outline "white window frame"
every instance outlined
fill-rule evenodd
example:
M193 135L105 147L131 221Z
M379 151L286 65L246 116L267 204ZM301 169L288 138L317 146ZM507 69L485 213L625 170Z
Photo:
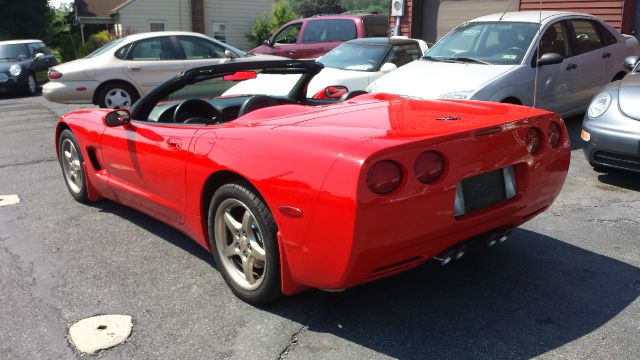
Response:
M149 20L148 22L148 26L149 32L166 31L166 21L162 20ZM151 28L152 24L162 24L163 29L161 30L152 30Z
M217 21L212 21L211 24L211 37L221 42L225 43L229 42L228 41L227 22ZM223 32L224 34L224 39L217 39L215 35L217 31L216 31L221 24L224 28Z

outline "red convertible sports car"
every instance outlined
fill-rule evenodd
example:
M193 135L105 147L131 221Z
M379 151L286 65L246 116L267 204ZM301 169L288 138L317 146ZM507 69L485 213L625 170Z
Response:
M401 272L434 258L444 264L462 255L469 244L483 242L491 244L506 238L511 230L548 208L560 191L567 173L570 155L568 134L560 116L546 111L513 105L459 100L419 100L384 94L345 94L340 102L305 98L307 83L323 68L319 63L295 60L230 63L189 70L157 87L127 110L94 109L72 112L60 118L55 131L58 156L70 194L81 203L107 198L142 211L186 233L213 255L216 265L233 292L244 301L259 304L312 287L336 291ZM266 76L278 86L280 77L298 80L280 96L253 94L219 96L240 81Z

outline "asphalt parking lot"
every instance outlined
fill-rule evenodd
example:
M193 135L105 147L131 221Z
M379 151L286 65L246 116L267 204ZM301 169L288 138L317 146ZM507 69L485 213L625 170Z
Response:
M401 275L334 294L313 290L258 309L235 299L211 263L209 254L185 236L162 223L126 207L106 201L87 206L75 202L67 192L54 152L53 129L57 115L83 106L53 105L40 96L24 98L0 96L0 195L18 194L22 202L0 209L0 359L73 359L78 357L65 337L70 324L96 314L124 314L133 316L134 331L126 343L96 355L102 359L437 359L513 359L537 357L547 359L640 359L640 175L594 172L584 159L579 138L580 117L566 120L572 135L572 163L565 187L552 208L515 231L511 239L500 246L479 250L446 267L429 264Z

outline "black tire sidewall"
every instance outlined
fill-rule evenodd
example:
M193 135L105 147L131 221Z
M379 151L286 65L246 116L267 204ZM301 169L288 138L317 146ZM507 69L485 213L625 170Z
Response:
M29 72L24 78L24 93L28 96L34 96L37 92L38 87L35 76L34 77L33 73ZM34 82L36 86L33 93L29 87L29 81L28 81L30 77L33 78Z
M131 85L121 82L119 83L115 83L109 84L103 87L100 91L98 97L98 106L101 108L107 108L106 101L106 97L107 93L114 89L119 88L127 92L131 98L131 102L130 106L138 100L139 96L137 92Z
M84 159L82 154L81 149L75 137L71 131L66 129L61 132L59 139L58 146L58 159L61 169L63 173L63 179L71 195L76 201L84 203L90 202L87 195L87 182L85 169L84 164ZM83 182L80 192L76 193L70 188L64 173L64 169L62 164L63 158L62 160L63 154L62 145L65 139L69 139L75 147L79 157L81 163L81 167Z
M208 226L209 242L214 261L223 278L236 296L248 303L256 305L263 304L274 300L281 296L281 279L280 260L277 239L277 227L270 211L255 189L245 182L236 182L222 185L214 194L208 210ZM263 235L265 250L267 258L266 266L264 271L262 284L255 290L248 291L237 285L226 271L215 244L215 232L214 225L216 212L220 203L228 198L234 198L245 204L254 215Z

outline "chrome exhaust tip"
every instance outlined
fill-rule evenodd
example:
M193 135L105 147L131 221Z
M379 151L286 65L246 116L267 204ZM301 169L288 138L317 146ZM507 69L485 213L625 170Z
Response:
M502 243L509 239L510 234L511 236L511 231L509 231L505 233L497 240L501 243Z
M453 251L447 251L449 252L442 253L440 253L445 255L438 255L433 257L433 259L434 259L440 263L440 265L445 266L451 262L454 258L455 255Z
M467 250L467 246L466 245L462 245L456 249L454 257L456 261L460 259L465 255Z

